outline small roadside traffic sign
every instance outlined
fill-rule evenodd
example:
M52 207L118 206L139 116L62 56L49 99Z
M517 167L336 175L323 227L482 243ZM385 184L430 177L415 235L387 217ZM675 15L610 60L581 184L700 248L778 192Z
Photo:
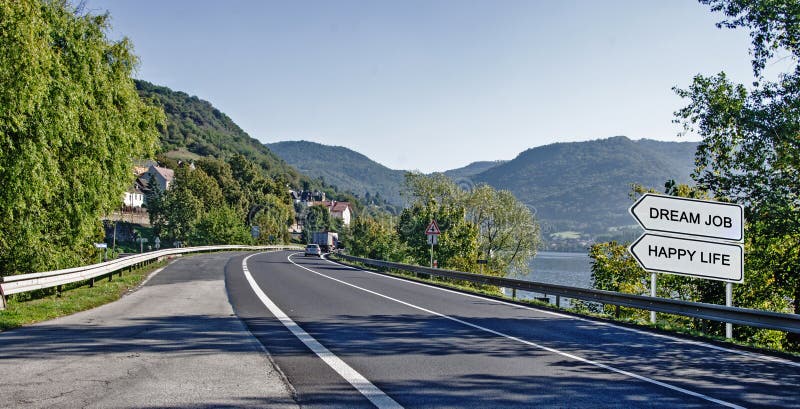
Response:
M684 275L702 278L743 283L743 247L737 243L725 243L713 241L645 233L631 245L629 250L641 267L648 271Z
M438 235L432 234L428 234L427 237L428 244L433 245L437 245L438 243Z
M441 232L435 220L432 220L431 222L426 229L426 234L429 235L437 235L441 234Z

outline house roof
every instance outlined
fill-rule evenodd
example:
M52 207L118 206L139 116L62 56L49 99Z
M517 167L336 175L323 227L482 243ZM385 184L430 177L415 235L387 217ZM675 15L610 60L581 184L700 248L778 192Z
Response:
M174 172L172 169L161 167L155 166L151 166L151 169L160 174L164 179L168 181L172 181L174 178Z
M332 201L332 203L330 207L331 212L342 212L347 209L352 207L350 203L348 202L342 202Z
M134 183L135 187L144 193L147 193L151 191L151 189L149 185L149 178L146 178L142 176L136 179Z

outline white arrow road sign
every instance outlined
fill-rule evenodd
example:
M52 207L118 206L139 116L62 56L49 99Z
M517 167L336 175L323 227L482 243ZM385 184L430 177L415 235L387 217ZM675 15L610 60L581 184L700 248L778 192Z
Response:
M632 205L629 211L641 226L646 230L650 231L681 234L734 241L743 241L743 209L742 205L710 201L658 195L648 193L644 195Z
M681 238L655 234L645 233L629 247L629 251L643 268L651 272L659 272L691 276L739 283L743 282L743 249L741 245L732 243L723 243L690 238Z

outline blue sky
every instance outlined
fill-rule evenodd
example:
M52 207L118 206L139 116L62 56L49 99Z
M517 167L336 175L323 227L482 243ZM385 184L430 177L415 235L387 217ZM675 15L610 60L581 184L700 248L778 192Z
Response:
M697 140L691 136L679 138L671 114L683 104L670 88L687 86L696 73L712 74L725 70L735 81L751 83L748 33L715 28L720 16L711 14L706 7L689 0L647 1L314 1L132 1L88 0L86 7L93 12L111 12L114 39L129 36L141 61L136 77L208 100L254 137L266 143L302 139L352 148L393 169L447 170L479 160L511 159L525 149L555 142L587 140L619 135L664 140Z

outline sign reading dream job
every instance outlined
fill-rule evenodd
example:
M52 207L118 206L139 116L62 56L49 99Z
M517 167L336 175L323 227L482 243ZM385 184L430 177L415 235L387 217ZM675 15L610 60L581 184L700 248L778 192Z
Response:
M743 210L742 206L734 204L651 194L645 194L630 208L630 212L640 225L646 230L655 232L683 234L687 235L733 241L743 241Z

